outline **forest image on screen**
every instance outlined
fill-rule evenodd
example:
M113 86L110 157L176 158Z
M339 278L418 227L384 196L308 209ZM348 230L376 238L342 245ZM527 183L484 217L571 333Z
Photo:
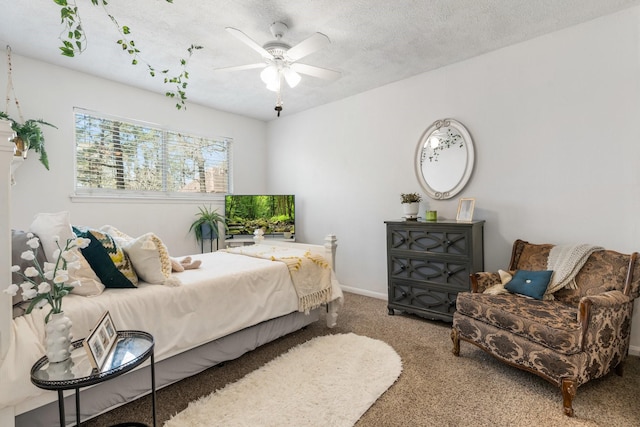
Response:
M225 215L229 235L253 235L256 229L262 228L265 234L295 233L295 195L225 195Z

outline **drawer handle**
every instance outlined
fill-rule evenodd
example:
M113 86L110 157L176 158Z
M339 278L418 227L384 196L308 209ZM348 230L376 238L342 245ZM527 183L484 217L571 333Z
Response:
M401 294L403 298L406 298L408 295L406 291L401 291Z

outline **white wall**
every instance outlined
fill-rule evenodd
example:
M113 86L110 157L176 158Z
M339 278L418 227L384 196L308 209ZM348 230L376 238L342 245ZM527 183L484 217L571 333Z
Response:
M459 197L476 197L475 219L485 219L485 268L492 271L507 266L513 241L518 238L540 243L594 243L622 252L640 251L640 230L638 226L640 175L640 89L639 40L640 8L628 10L411 78L327 105L268 123L269 191L296 193L297 211L297 233L303 240L316 241L329 231L338 235L337 273L341 282L366 294L386 297L386 250L384 221L401 217L400 193L422 191L413 170L413 157L420 135L436 119L451 117L461 121L469 130L476 146L476 167L469 185L454 201L423 201L420 210L435 209L445 218L455 218ZM640 307L637 303L631 345L640 353Z
M74 140L73 107L80 107L103 113L159 124L174 130L189 132L197 135L230 137L234 139L233 156L234 187L236 192L266 192L266 126L264 122L189 104L186 111L178 111L171 100L163 96L19 56L13 53L13 79L15 88L25 119L40 118L56 125L58 130L45 127L46 145L51 170L47 171L39 162L36 153L30 152L29 159L15 172L16 184L12 189L12 223L14 228L27 229L36 213L69 210L74 224L98 227L108 223L131 235L138 235L151 231L156 232L167 245L171 254L177 256L199 252L200 248L188 231L198 207L205 205L218 206L223 211L223 202L202 201L169 203L132 202L128 200L111 200L107 202L77 202L70 199L74 186ZM6 86L6 73L0 73L0 88ZM12 103L9 112L12 117L19 117L16 108ZM0 65L1 70L7 69L4 60Z

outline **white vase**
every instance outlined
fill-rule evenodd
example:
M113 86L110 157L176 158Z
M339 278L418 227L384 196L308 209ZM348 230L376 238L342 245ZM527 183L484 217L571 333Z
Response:
M404 217L409 219L413 219L417 218L419 210L419 205L418 201L413 203L403 203L404 215Z
M46 355L50 363L55 363L64 361L70 358L72 337L71 330L72 324L71 320L62 313L53 313L50 317L45 326L46 338Z

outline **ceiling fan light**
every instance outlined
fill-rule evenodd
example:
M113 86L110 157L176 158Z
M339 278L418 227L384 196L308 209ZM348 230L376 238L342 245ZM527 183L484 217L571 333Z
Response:
M275 83L273 82L279 81L279 73L277 68L273 65L268 65L270 66L265 67L261 73L260 72L260 76L263 82L268 85L273 84Z
M290 87L293 88L297 86L300 82L301 81L301 77L297 72L292 69L288 67L284 70L284 75L285 79Z
M266 88L271 91L278 92L280 89L280 80L281 79L277 78L276 79L268 83L267 82Z

